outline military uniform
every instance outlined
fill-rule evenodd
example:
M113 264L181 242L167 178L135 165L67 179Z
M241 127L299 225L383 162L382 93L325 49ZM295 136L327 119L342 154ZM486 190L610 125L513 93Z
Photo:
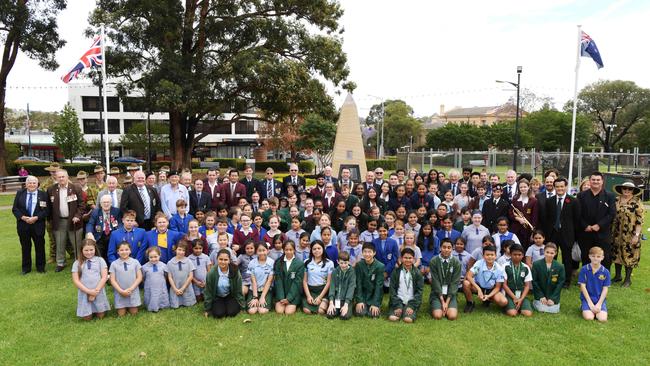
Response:
M54 263L56 256L56 245L53 233L51 221L49 218L46 222L46 230L49 242L49 258L48 263ZM56 184L56 180L50 175L44 182L40 184L39 188L45 192L47 192L48 188Z

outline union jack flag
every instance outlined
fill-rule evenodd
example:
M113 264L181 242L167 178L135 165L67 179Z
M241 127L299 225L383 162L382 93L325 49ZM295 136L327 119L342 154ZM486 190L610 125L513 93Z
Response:
M102 43L101 36L96 36L90 48L87 52L82 55L78 63L66 74L61 78L63 82L67 84L74 79L78 77L79 73L85 69L97 66L101 66L103 62L102 47Z
M581 33L581 57L588 57L592 58L597 65L598 69L604 67L604 65L600 54L595 42L593 40L588 34L583 31Z

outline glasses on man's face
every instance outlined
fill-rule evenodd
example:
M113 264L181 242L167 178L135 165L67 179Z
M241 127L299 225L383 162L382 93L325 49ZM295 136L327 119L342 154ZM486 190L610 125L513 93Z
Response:
M376 171L375 174L377 174L381 175L385 172L381 171Z
M293 172L297 172L299 170L295 169L292 169L289 171Z
M274 173L270 172L266 172L266 175L271 175Z

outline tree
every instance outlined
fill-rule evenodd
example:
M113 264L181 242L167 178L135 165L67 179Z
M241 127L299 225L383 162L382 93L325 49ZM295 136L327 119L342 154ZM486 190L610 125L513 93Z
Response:
M606 152L613 151L621 141L635 125L637 125L650 110L650 89L641 88L631 81L613 80L615 81L601 80L585 87L579 92L577 108L579 112L585 115L591 122L593 126L592 135L597 143L603 146ZM573 102L566 102L565 111L571 110Z
M59 123L52 128L54 134L53 138L55 143L61 150L66 159L71 159L76 156L83 154L86 148L86 144L80 127L78 118L76 113L69 103L66 105L61 113Z
M292 160L295 160L295 155L299 148L295 145L298 139L299 129L303 121L302 117L296 116L292 117L288 117L283 123L264 123L263 126L258 129L258 141L264 145L268 150L283 151L290 151Z
M553 98L547 95L543 95L539 96L531 90L523 87L520 91L520 111L524 111L530 113L541 109L548 108L552 108L554 104ZM507 105L511 105L516 107L516 95L512 95L505 104Z
M86 154L94 157L98 157L102 156L102 152L104 151L106 141L102 141L98 138L96 138L91 140L86 143ZM113 148L117 147L117 144L115 142L109 141L109 151L112 151Z
M465 150L483 150L487 149L487 144L485 141L485 130L470 124L459 124L449 123L444 126L439 128L430 130L427 134L426 139L426 143L427 147L435 149L448 149L461 148Z
M384 102L384 147L387 153L393 152L399 148L410 144L410 137L416 139L420 134L422 130L422 123L413 116L413 108L401 100L388 100ZM372 108L366 120L367 125L377 124L382 118L381 104L376 104ZM376 139L380 137L380 133L367 140L372 146L376 146ZM380 126L377 131L382 131Z
M290 117L316 111L328 103L325 85L320 80L331 82L335 87L354 88L353 84L345 82L349 72L342 46L338 21L342 14L340 4L326 0L299 1L289 0L202 1L198 0L102 0L89 20L92 25L106 24L108 35L116 45L106 53L109 74L120 78L117 84L118 93L123 97L129 90L142 89L147 97L169 112L170 124L171 155L174 168L189 167L194 143L204 136L195 133L198 122L229 123L248 118L240 112L255 108L262 114L258 119L271 123L281 123ZM231 120L223 121L225 112L235 112ZM236 105L245 106L240 110L231 110Z
M6 82L15 63L19 51L38 62L40 66L48 70L55 70L58 66L54 53L66 43L59 38L56 18L59 12L66 8L66 0L49 0L31 1L28 5L28 0L0 1L0 40L3 44L3 49L0 67L0 133L0 176L7 175L4 133L6 128L5 117Z
M307 116L299 128L299 137L296 146L300 149L316 152L321 168L331 164L332 157L332 153L336 136L336 123L317 114L313 113Z
M133 124L126 133L120 137L120 142L124 148L131 150L135 156L146 157L149 144L145 121ZM152 152L154 151L158 153L162 152L163 154L169 150L170 142L168 132L168 126L159 121L150 121L151 147Z
M526 133L530 140L530 146L542 151L553 151L557 149L564 151L570 151L571 137L572 112L563 112L547 108L542 109L531 113L522 119L522 123L520 131ZM588 145L591 132L591 123L584 116L579 115L576 121L575 150Z

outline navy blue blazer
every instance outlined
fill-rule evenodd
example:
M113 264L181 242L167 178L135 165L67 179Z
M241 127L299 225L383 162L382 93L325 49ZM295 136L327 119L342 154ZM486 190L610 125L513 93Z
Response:
M396 266L399 256L399 248L397 242L389 237L385 241L385 247L386 248L382 249L381 240L380 238L373 240L373 244L375 247L376 253L375 258L381 262L385 265L385 272L390 276L393 270Z
M159 247L161 254L160 262L166 263L175 256L175 252L172 247L186 234L171 230L167 230L167 248ZM140 246L138 253L137 258L143 264L147 262L149 258L146 258L146 250L150 247L158 246L158 231L154 229L145 233L144 244Z
M106 234L104 234L104 217L103 212L101 207L97 207L92 211L88 222L85 229L86 233L92 233L95 240L96 241ZM120 209L111 206L110 211L110 224L109 222L110 231L112 232L116 230L122 226L121 217L121 213Z
M109 241L107 253L109 264L118 259L120 257L117 253L117 245L124 241L130 242L131 250L131 257L140 261L142 261L137 257L139 253L139 249L144 243L145 235L146 231L141 228L133 228L129 236L122 225L118 230L112 232Z
M17 221L17 228L20 232L28 229L30 225L20 219L23 216L31 216L27 207L27 189L26 188L17 192L13 203L12 212ZM48 202L47 204L48 197L46 192L37 190L36 203L34 210L33 215L38 217L38 220L33 224L36 229L45 229L45 223L46 219L49 215Z

